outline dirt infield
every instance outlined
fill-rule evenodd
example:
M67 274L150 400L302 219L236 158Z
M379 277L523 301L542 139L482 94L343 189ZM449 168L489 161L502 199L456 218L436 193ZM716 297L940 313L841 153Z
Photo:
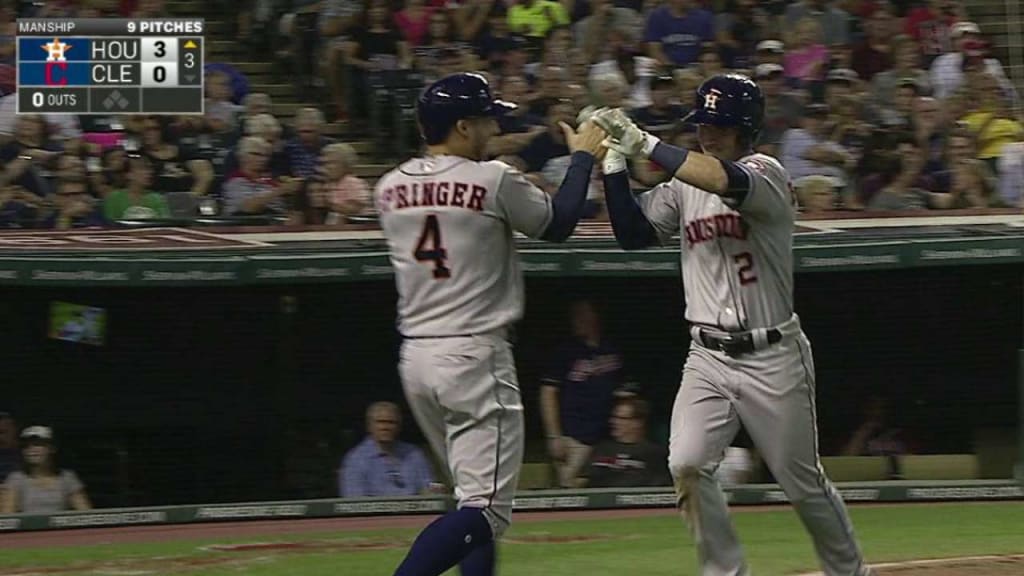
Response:
M892 563L874 564L878 576L1019 576L1024 573L1024 555L1014 555L1010 556L983 556L920 560ZM801 576L822 576L821 572L798 575Z

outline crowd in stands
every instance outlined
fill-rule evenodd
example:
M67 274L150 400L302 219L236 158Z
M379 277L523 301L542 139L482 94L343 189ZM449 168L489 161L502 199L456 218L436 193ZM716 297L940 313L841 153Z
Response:
M567 168L568 150L557 122L573 119L585 105L626 107L641 127L684 146L697 147L695 128L680 121L692 104L693 89L708 75L733 70L756 78L767 96L766 122L756 148L778 157L789 170L802 211L814 213L836 209L874 211L1021 207L1024 187L1024 133L1019 96L979 26L956 0L899 1L609 0L333 0L309 1L251 0L231 16L237 40L252 54L284 59L308 100L319 102L286 121L274 116L270 95L257 91L230 61L207 63L205 114L196 117L14 115L14 43L0 41L0 228L71 228L153 218L240 217L283 224L340 224L372 221L371 180L355 175L360 161L353 141L416 130L408 113L416 87L452 71L477 71L486 76L503 99L520 104L517 112L501 120L502 134L491 142L490 156L518 167L534 182L553 194ZM91 0L33 3L0 0L0 15L154 16L168 14L162 0ZM652 186L668 177L650 162L633 162L630 169L638 189ZM604 219L600 174L595 172L587 218ZM0 18L0 38L13 37L13 18ZM329 138L325 127L338 120L348 130ZM395 164L398 152L387 152L381 162Z
M87 510L92 508L85 486L74 471L59 466L57 460L57 449L52 427L40 425L27 426L18 434L16 421L10 413L0 411L0 514L28 513L33 514L45 514L71 510Z

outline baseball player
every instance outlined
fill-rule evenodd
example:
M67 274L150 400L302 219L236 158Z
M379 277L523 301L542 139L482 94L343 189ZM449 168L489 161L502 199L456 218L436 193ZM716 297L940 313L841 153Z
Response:
M442 78L428 87L417 100L417 118L428 149L423 157L411 159L384 175L375 186L374 199L388 245L398 291L398 327L403 337L398 368L410 409L434 451L446 464L455 486L457 510L438 518L423 530L394 574L398 576L438 576L458 563L464 576L492 575L495 561L494 541L508 527L523 454L524 428L521 399L510 341L510 328L523 314L524 290L520 262L513 242L513 232L558 243L568 238L583 213L591 171L605 135L594 123L583 123L579 133L562 123L572 160L557 194L553 198L529 182L522 173L499 161L483 161L487 141L498 133L497 117L515 106L493 98L486 79L476 74L461 73Z
M602 162L608 208L618 244L628 251L668 242L679 233L686 317L692 339L671 417L669 461L681 512L695 538L701 574L706 576L747 575L749 571L714 472L742 423L808 530L825 573L830 576L860 576L871 573L864 561L844 504L820 466L817 442L814 369L810 344L794 311L792 245L795 211L787 172L775 158L751 151L764 116L764 99L758 85L743 75L728 74L711 77L697 89L695 106L688 119L697 125L702 154L674 147L639 129L620 109L602 110L593 119L609 133L609 150ZM637 156L652 160L675 177L636 197L631 192L624 158Z

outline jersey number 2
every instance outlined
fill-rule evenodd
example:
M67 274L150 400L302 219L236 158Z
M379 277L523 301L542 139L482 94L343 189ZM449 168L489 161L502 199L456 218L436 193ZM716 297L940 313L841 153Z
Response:
M420 262L430 261L434 263L433 275L435 279L444 279L450 277L450 269L446 267L447 253L443 247L440 226L436 215L432 214L426 217L422 231L414 253L415 259Z
M733 256L735 262L739 265L738 274L741 285L744 285L757 282L757 277L753 271L753 255L749 252L743 252Z

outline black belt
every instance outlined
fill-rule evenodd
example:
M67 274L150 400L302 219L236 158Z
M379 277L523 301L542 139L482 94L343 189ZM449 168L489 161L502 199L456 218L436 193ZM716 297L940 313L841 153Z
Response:
M497 335L512 343L516 342L515 341L516 332L514 328L505 328L502 335L502 329L497 329L493 331L480 333L446 334L448 335L426 335L412 336L400 334L403 339L412 340L425 340L438 339L461 338L470 338L480 336Z
M716 335L704 329L699 329L700 343L705 347L713 350L720 351L730 356L753 353L756 347L752 332L743 332L729 333L722 335ZM769 345L782 341L782 333L777 329L769 329L766 333L766 338Z

